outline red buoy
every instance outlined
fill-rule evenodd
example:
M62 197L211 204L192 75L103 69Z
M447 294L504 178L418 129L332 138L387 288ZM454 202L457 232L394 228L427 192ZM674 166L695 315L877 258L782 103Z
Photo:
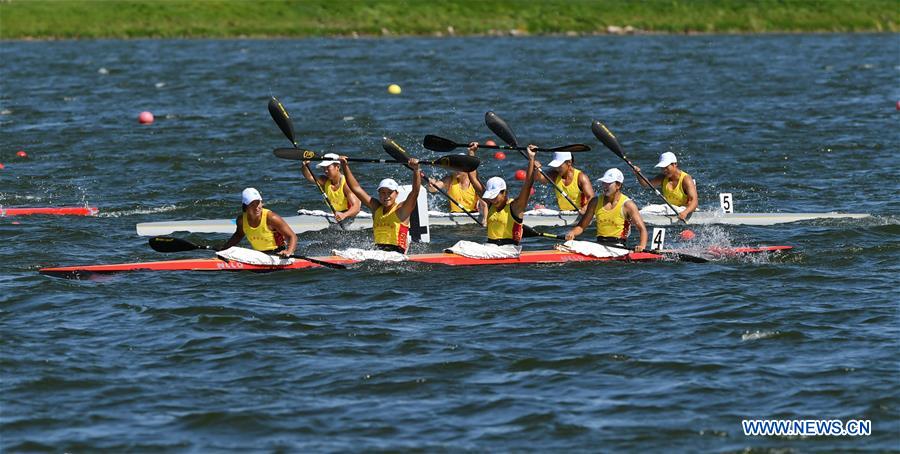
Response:
M138 119L140 124L152 124L154 120L154 117L152 113L148 111L144 111L139 114Z

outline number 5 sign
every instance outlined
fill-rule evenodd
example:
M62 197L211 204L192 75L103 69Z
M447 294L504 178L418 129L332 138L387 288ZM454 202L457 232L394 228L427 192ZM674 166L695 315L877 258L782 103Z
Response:
M733 204L732 193L719 193L720 203L720 207L724 213L733 213Z

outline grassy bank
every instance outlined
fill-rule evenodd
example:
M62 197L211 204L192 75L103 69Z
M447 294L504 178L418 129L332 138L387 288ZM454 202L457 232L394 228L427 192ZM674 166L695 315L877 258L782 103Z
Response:
M55 38L288 37L374 35L584 34L620 32L616 27L659 33L870 32L897 32L900 27L900 0L532 0L392 0L378 1L356 0L212 0L192 1L174 0L132 1L110 0L0 0L0 39Z

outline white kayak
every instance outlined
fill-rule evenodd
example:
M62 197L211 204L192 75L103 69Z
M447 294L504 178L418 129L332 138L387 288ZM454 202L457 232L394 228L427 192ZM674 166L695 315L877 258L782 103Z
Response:
M711 224L764 226L821 219L859 219L869 217L869 214L853 213L745 213L695 212L689 220L687 225L707 225ZM143 236L168 235L177 232L200 233L218 233L229 234L235 232L235 219L226 219L169 221L142 223L136 225L137 234ZM283 217L296 233L318 231L330 228L340 230L332 215L318 210L299 210L298 216ZM540 227L571 226L578 221L578 212L563 212L547 209L527 211L525 217L525 225ZM457 226L475 224L466 214L429 211L425 221L421 225L439 226ZM646 213L642 212L642 216L646 224L658 226L674 225L680 223L676 216ZM345 230L355 230L370 229L372 225L371 213L361 212L351 223L345 223Z

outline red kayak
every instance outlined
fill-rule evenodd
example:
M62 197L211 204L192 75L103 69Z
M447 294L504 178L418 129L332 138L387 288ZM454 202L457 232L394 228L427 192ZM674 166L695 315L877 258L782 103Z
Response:
M199 259L187 259L117 264L43 268L38 271L46 275L67 278L84 278L96 274L107 274L123 272L150 271L248 271L263 272L320 268L320 265L304 260L298 259L289 265L276 266L268 265L254 265L217 258L201 258ZM628 254L624 256L600 258L555 250L524 251L518 258L498 259L476 259L448 253L417 254L409 256L408 262L461 266L568 263L573 262L596 262L607 261L636 262L655 261L665 259L666 255L645 252ZM747 254L773 252L789 250L792 246L766 246L728 249L733 254ZM349 265L360 262L336 256L311 257L311 258L336 264Z
M94 207L80 206L82 207L51 207L29 208L6 208L0 207L0 217L13 216L40 215L58 215L81 216L94 216L98 214L99 210Z

